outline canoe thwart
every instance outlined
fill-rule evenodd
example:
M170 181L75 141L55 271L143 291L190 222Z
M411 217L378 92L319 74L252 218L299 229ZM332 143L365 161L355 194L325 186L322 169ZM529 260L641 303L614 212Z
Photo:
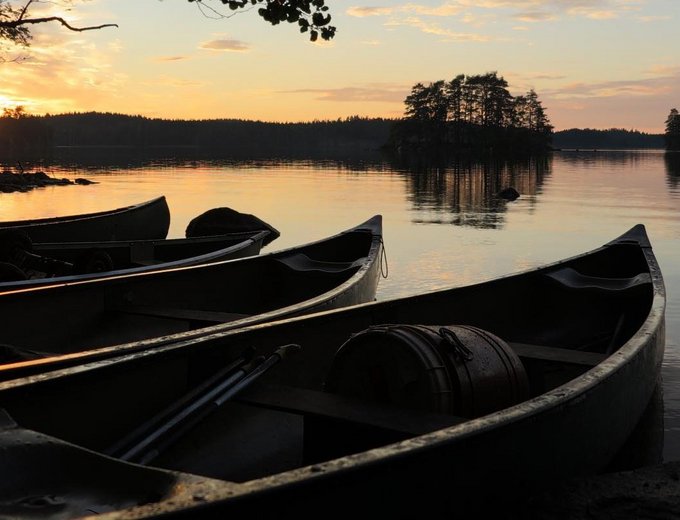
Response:
M278 262L296 271L316 271L326 273L342 273L362 266L365 262L367 258L360 258L351 262L332 262L313 259L303 253L297 253L285 257L279 258Z
M465 422L467 419L456 416L400 407L348 397L327 392L273 384L261 384L241 393L236 400L245 404L321 419L359 424L410 435L419 435Z
M508 342L510 346L521 359L532 359L592 367L596 366L609 356L606 354L561 348L513 342Z
M132 305L113 309L116 311L131 314L135 314L161 318L184 320L197 322L218 323L225 323L249 317L249 315L245 314L195 309L189 309L166 307L151 305Z
M612 278L591 276L582 274L570 267L565 267L560 269L546 274L546 276L566 287L573 289L589 289L609 292L612 291L624 291L635 287L652 283L651 277L649 273L641 273L635 276L628 278Z

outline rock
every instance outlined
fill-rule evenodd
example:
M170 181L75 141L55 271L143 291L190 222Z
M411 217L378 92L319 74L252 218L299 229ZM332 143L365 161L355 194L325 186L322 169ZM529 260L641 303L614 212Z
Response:
M508 200L512 201L517 199L520 195L520 194L515 188L511 187L507 187L500 191L497 195L499 197Z
M224 207L209 210L191 220L186 229L186 237L191 238L203 236L209 236L246 231L267 230L271 230L271 235L264 243L264 245L279 237L280 233L273 227L252 214L241 213L230 208Z

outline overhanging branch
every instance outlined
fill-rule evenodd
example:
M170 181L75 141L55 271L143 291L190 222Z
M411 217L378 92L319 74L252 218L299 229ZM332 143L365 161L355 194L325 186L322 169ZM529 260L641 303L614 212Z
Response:
M104 24L96 26L79 27L75 27L69 24L65 19L55 16L50 17L22 19L10 21L0 21L0 27L11 28L15 28L30 24L35 24L51 22L58 22L65 27L72 31L79 32L91 30L96 30L109 27L118 27L118 24Z

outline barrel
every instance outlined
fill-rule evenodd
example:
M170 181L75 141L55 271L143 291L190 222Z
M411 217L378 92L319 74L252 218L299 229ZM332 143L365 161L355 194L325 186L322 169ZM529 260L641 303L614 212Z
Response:
M444 326L389 324L373 326L354 335L339 348L335 355L325 382L325 390L333 393L407 408L470 418L478 417L522 402L529 397L528 379L522 362L505 341L490 332L469 325L448 325Z

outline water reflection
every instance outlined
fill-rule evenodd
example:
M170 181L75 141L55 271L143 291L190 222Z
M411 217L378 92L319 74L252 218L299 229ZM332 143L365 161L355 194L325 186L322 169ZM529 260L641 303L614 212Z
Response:
M294 153L273 155L248 153L238 154L217 149L209 149L189 146L185 147L155 147L149 148L98 146L91 147L56 147L41 155L22 157L22 163L27 170L48 169L70 170L85 169L92 172L111 171L120 172L151 168L194 168L202 166L232 166L246 168L262 168L291 165L321 169L334 169L352 171L364 171L369 168L378 169L387 166L381 153L377 150L361 149L354 150L350 153L320 151L316 154L310 153L298 154ZM0 163L14 168L16 160L5 157L0 157Z
M680 184L680 152L666 152L664 155L664 161L666 170L668 186L672 193L678 193L678 189Z
M413 221L419 223L443 223L489 229L502 228L509 202L498 195L501 190L510 187L514 187L532 208L537 202L537 197L545 180L550 174L552 166L552 157L535 157L521 160L498 160L478 161L462 159L443 165L424 162L411 162L405 171L407 178L407 189L411 202L419 214Z
M576 150L572 151L564 151L560 152L560 160L567 165L577 166L581 168L586 167L618 167L622 166L631 167L639 167L644 164L649 163L657 164L658 158L659 150L606 150L602 151L584 150Z

